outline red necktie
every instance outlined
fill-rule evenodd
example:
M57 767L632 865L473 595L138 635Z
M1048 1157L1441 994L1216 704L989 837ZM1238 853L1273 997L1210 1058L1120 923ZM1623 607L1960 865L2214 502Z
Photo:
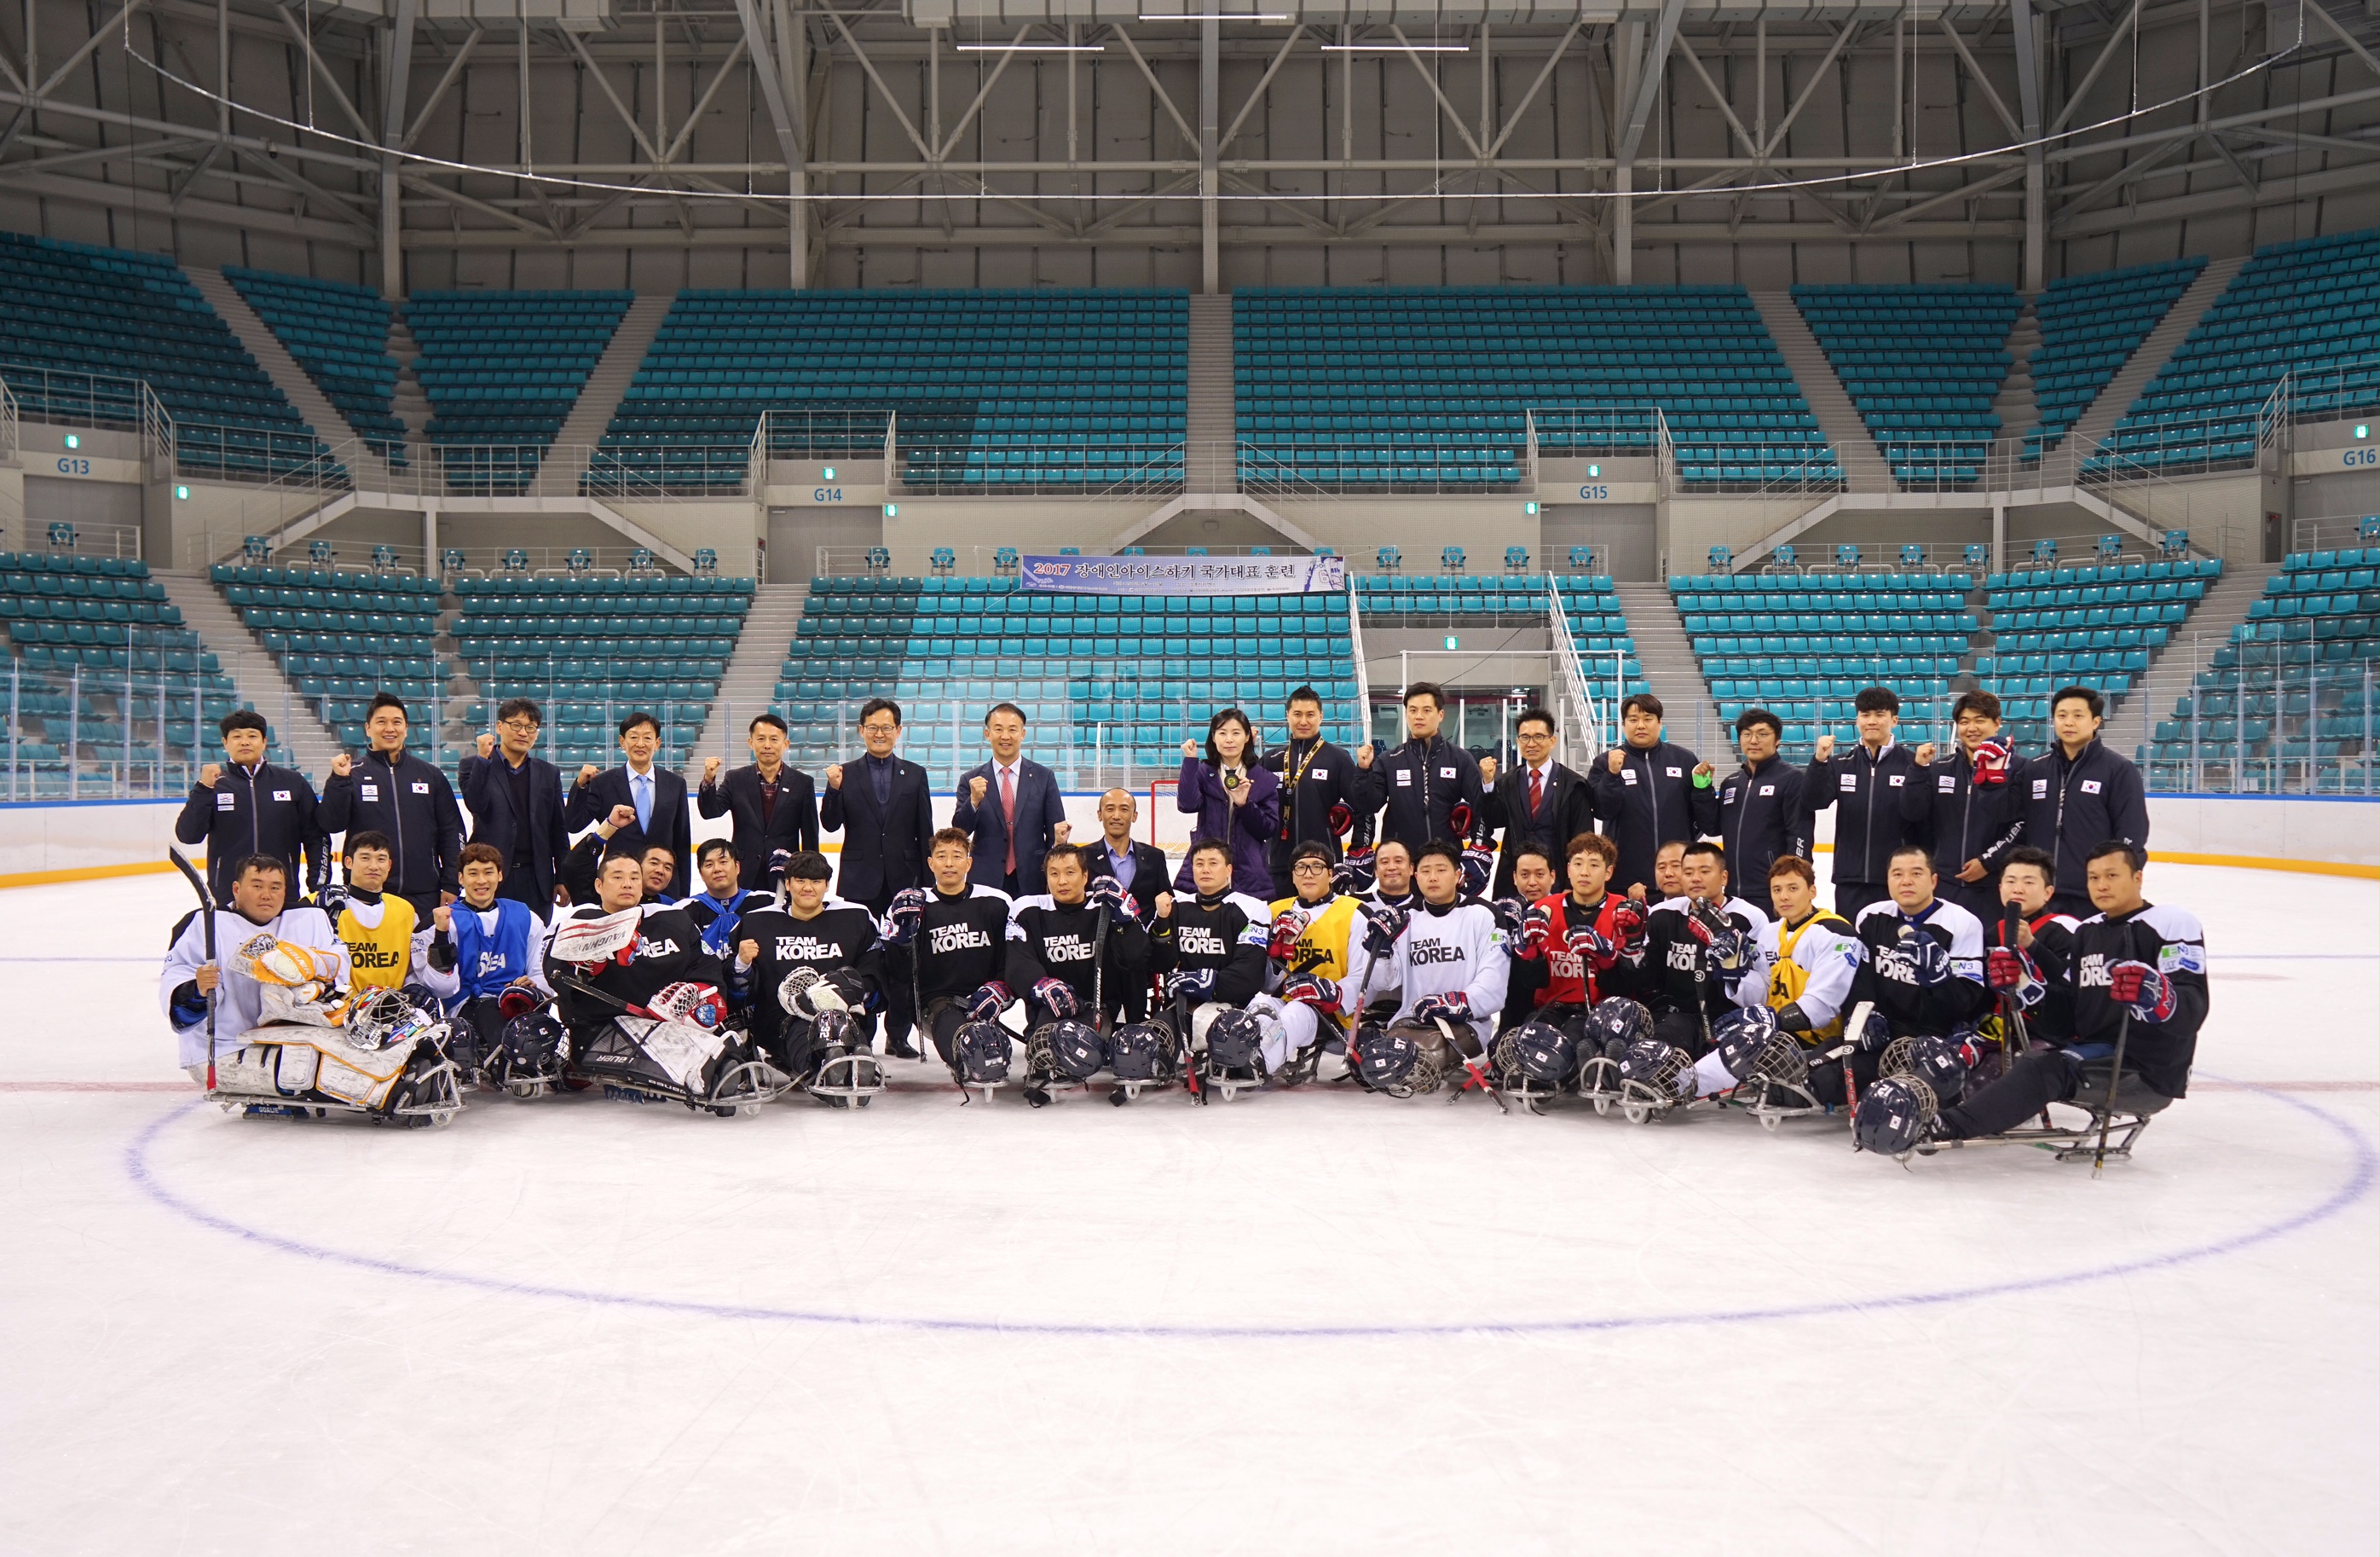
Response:
M1003 766L1000 772L1001 796L1006 838L1006 849L1004 870L1007 874L1014 875L1016 870L1014 826L1015 801L1012 770Z
M1542 797L1542 771L1532 769L1530 772L1529 786L1529 809L1531 816L1535 818L1539 809Z

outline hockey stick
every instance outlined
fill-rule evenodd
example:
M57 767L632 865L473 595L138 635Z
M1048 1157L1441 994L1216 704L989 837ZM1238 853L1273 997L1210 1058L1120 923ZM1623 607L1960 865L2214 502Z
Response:
M2119 1019L2119 1034L2114 1050L2112 1069L2105 1106L2101 1112L2100 1125L2094 1159L2093 1174L2096 1179L2104 1166L2113 1113L2116 1105L2131 1016L2130 1008L2126 1006Z
M553 980L559 987L599 1000L625 1015L657 1021L668 1020L647 1007L627 1001L587 981L575 974L564 974Z
M216 906L206 882L188 858L179 848L169 845L169 857L198 895L203 922L202 932L203 950L207 965L212 966L216 963ZM205 1080L206 1090L211 1093L216 1090L216 993L210 990L206 994L207 1056ZM222 971L219 967L216 970L219 989Z
M1853 1059L1864 1038L1866 1025L1874 1011L1873 1001L1860 1003L1853 1010L1845 1029L1848 1043L1842 1053L1841 1063L1844 1085L1846 1115L1854 1127L1858 1093Z
M1207 1089L1199 1084L1195 1054L1190 1046L1191 1025L1189 1006L1185 999L1177 994L1173 999L1177 1040L1185 1085L1200 1105L1206 1105L1209 1101Z
M1092 1026L1095 1031L1105 1031L1105 1017L1103 997L1104 951L1110 926L1110 909L1103 903L1096 912L1093 945L1094 977Z

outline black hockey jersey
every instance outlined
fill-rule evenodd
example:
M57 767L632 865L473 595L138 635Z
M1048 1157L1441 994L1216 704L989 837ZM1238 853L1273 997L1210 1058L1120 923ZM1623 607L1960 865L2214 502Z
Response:
M1861 1002L1873 1002L1893 1036L1946 1035L1973 1028L1992 1004L1991 992L1985 981L1983 928L1973 913L1939 898L1915 915L1904 914L1888 899L1861 910L1854 929L1867 954L1854 978L1848 1004L1854 1010ZM1918 984L1915 961L1902 935L1903 929L1940 943L1949 955L1951 978L1931 987Z
M1758 907L1732 895L1711 906L1745 939L1742 967L1733 981L1709 964L1707 949L1688 925L1693 902L1682 897L1661 901L1647 916L1645 949L1634 964L1640 982L1630 992L1657 1014L1695 1011L1698 1003L1706 1015L1714 1019L1732 1009L1763 1005L1767 990L1766 955L1760 946L1769 919Z
M817 915L805 920L761 896L752 900L759 906L744 914L736 929L736 943L727 950L735 990L748 996L751 1031L757 1040L774 1045L786 1016L776 994L785 976L803 967L823 973L854 972L865 986L860 998L845 997L856 1009L865 1003L880 1004L883 976L882 955L878 924L864 906L829 896ZM748 967L737 963L739 946L751 942L759 955Z
M1007 950L1007 983L1021 997L1041 979L1054 977L1070 985L1087 1009L1093 1009L1095 969L1103 967L1104 988L1099 991L1100 999L1123 991L1133 979L1146 977L1150 941L1130 914L1109 912L1103 951L1098 951L1099 906L1084 901L1062 906L1047 894L1018 898L1011 917L1011 936Z
M721 968L705 954L698 929L685 911L671 905L645 904L638 938L629 963L606 962L589 975L553 956L550 948L544 961L547 979L559 996L559 1008L565 1023L574 1029L596 1027L620 1013L610 1002L572 990L565 979L588 983L620 1001L643 1005L666 986L687 979L724 986ZM590 903L559 912L555 925L605 917L609 911Z
M1204 999L1240 1007L1262 990L1268 967L1270 919L1267 906L1244 894L1229 893L1215 898L1195 895L1176 895L1172 914L1156 918L1151 928L1151 969L1158 973L1203 968L1215 970L1215 982Z
M2028 1038L2055 1042L2067 1042L2073 1035L2071 969L2076 919L2046 908L2031 919L2032 944L2026 950L2044 983L2037 1002L2022 1009ZM2004 917L1986 925L1986 947L2014 945L2009 935L2010 920Z
M964 895L945 896L937 886L926 889L923 925L910 949L917 967L917 988L921 1008L941 998L965 999L986 983L1005 979L1012 899L996 888L972 883Z
M2075 1041L2113 1045L2127 1010L2108 991L2109 971L2119 961L2140 961L2165 976L2175 986L2175 1012L2161 1023L2132 1016L2125 1040L2125 1064L2154 1089L2168 1097L2184 1097L2197 1035L2210 1006L2204 931L2193 914L2175 906L2151 904L2118 919L2097 915L2082 922L2073 932L2072 999Z

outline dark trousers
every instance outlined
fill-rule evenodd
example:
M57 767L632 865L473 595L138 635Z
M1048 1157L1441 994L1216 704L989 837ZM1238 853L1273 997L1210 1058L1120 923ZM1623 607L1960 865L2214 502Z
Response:
M2051 1102L2074 1102L2097 1110L2107 1103L2112 1056L2101 1052L2094 1061L2067 1049L2046 1049L2019 1057L2002 1077L1942 1112L1941 1133L1949 1138L1967 1138L2002 1134L2034 1120ZM2116 1089L2115 1100L2119 1112L2153 1113L2172 1101L2145 1085L2136 1072L2127 1069Z
M2001 920L2004 909L1999 900L1996 881L1988 876L1985 881L1971 883L1958 881L1945 870L1937 883L1937 895L1973 913L1985 926L1987 945L1992 940L1991 928Z
M1690 1058L1698 1060L1712 1048L1706 1037L1706 1025L1700 1014L1692 1009L1674 1009L1656 1015L1655 1036L1661 1041L1684 1052Z
M887 945L884 957L884 995L883 1029L888 1045L905 1042L916 1026L912 981L912 949ZM862 905L880 919L895 894L892 888L882 887L868 897L848 899ZM867 1018L862 1026L873 1036L874 1019Z
M1833 909L1836 914L1855 924L1859 912L1870 904L1889 899L1890 894L1885 884L1879 882L1856 882L1838 879L1833 883Z
M2062 888L2053 893L2049 905L2051 911L2073 917L2078 920L2087 919L2099 912L2085 892Z
M426 893L417 894L396 894L412 906L416 911L418 927L429 924L434 912L442 904L442 894L438 889L433 889Z
M455 1013L453 1025L455 1059L466 1074L501 1046L504 1024L496 996L480 996L467 999Z
M1877 1080L1882 1056L1881 1051L1855 1051L1841 1060L1811 1064L1809 1090L1819 1103L1831 1107L1842 1107L1850 1101L1849 1092L1852 1089L1862 1093ZM1847 1089L1845 1072L1847 1064L1851 1073L1851 1085Z
M1769 918L1774 919L1777 916L1765 879L1758 882L1734 882L1731 878L1727 890L1729 894L1759 908Z
M497 895L522 903L528 907L542 920L550 919L552 909L550 894L541 896L536 890L533 879L525 866L516 866L508 869L497 889Z

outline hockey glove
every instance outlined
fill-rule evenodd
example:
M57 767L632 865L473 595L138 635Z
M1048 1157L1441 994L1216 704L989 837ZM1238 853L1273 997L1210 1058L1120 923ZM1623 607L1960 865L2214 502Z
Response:
M1014 997L1004 982L995 979L985 982L967 998L966 1012L970 1021L987 1022L995 1021Z
M1790 1003L1776 1012L1775 1024L1779 1029L1798 1035L1808 1035L1815 1026L1797 1003Z
M498 996L499 1016L507 1023L540 1008L546 1002L543 993L533 985L523 979L507 986Z
M1414 1006L1413 1015L1419 1021L1433 1021L1440 1019L1468 1022L1472 1017L1472 1009L1467 993L1459 991L1423 996Z
M1214 987L1216 976L1213 968L1185 968L1173 971L1165 977L1164 988L1168 999L1196 1001L1204 999Z
M1475 894L1486 890L1493 874L1495 857L1493 849L1483 844L1472 844L1463 848L1461 866L1463 882L1466 892Z
M1610 909L1610 924L1621 953L1633 961L1640 958L1645 949L1647 916L1645 906L1633 898L1622 898Z
M905 946L913 943L921 930L928 898L927 888L909 888L896 894L886 910L883 931L886 941L893 945Z
M199 991L196 980L185 980L172 993L169 1015L171 1022L178 1029L188 1029L205 1020L208 1009L208 997Z
M825 981L825 988L841 1000L842 1009L866 1012L874 1008L877 1004L871 984L866 976L852 968L843 968L829 974ZM827 1009L827 1002L814 998L814 1003Z
M1847 1025L1843 1039L1862 1052L1878 1052L1889 1045L1892 1036L1888 1021L1882 1012L1871 1009L1864 1026L1854 1029Z
M1392 954L1396 943L1405 931L1410 913L1403 906L1387 904L1367 904L1361 910L1366 922L1364 941L1366 951L1375 957L1385 957Z
M1315 974L1298 974L1288 979L1283 984L1279 998L1284 1004L1302 1003L1332 1009L1339 1007L1342 998L1341 987L1333 980Z
M1299 908L1292 907L1284 910L1273 919L1268 948L1269 958L1275 963L1287 963L1293 955L1298 941L1308 925L1307 916Z
M1474 817L1472 809L1467 802L1458 801L1450 809L1448 822L1448 836L1459 840L1464 839L1470 832Z
M792 861L792 851L780 848L772 851L768 858L765 874L769 878L782 880Z
M1519 938L1522 955L1534 958L1542 955L1551 935L1552 915L1550 910L1541 906L1532 905L1524 912Z
M1598 971L1609 970L1619 959L1619 949L1592 924L1581 924L1568 929L1565 935L1566 949L1582 959L1583 963Z
M1910 959L1913 980L1920 988L1933 988L1948 982L1953 976L1952 963L1947 947L1932 936L1922 933L1912 926L1903 924L1899 932L1900 944Z
M719 991L710 984L690 981L681 981L665 986L651 998L648 1008L658 1017L687 1023L707 1028L715 1028L726 1017L726 1004Z
M1069 1019L1078 1016L1081 1007L1079 996L1069 983L1055 978L1045 978L1036 982L1032 991L1035 1000L1054 1017Z
M1115 917L1130 916L1132 912L1128 894L1121 882L1112 876L1100 876L1091 879L1086 888L1086 900L1094 909L1104 906Z
M2134 959L2116 963L2109 970L2109 991L2112 998L2125 1006L2134 1019L2160 1024L2173 1017L2179 1000L2174 983L2155 968Z
M1337 891L1348 894L1368 893L1377 884L1373 864L1373 850L1367 846L1350 851L1333 870L1333 884Z
M2037 967L2028 953L2003 947L1994 947L1987 953L1986 974L1990 987L2007 993L2022 1006L2028 1008L2038 1004L2046 992L2045 982Z
M1354 812L1345 803L1333 804L1329 809L1327 817L1327 827L1333 837L1343 837L1351 831L1354 821Z
M1520 942L1524 936L1525 916L1530 911L1521 899L1512 897L1496 899L1490 906L1499 928L1512 943Z
M2007 783L2013 759L2013 742L2006 737L1996 737L1978 744L1972 759L1972 784L1978 786L2002 785Z
M778 986L778 998L781 1008L796 1018L808 1019L814 1017L818 1011L811 994L821 979L821 976L815 968L798 966L787 973Z
M347 906L350 899L347 889L340 883L324 883L317 890L316 904L335 926L340 916Z

